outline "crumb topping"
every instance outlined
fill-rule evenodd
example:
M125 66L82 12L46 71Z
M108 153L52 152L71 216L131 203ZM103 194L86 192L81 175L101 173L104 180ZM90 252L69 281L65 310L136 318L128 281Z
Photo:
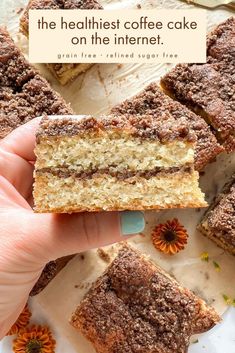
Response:
M162 119L155 119L151 116L147 115L127 115L116 116L112 115L96 118L92 116L78 116L78 118L72 117L54 118L44 117L41 122L40 127L37 133L37 139L40 143L40 137L47 136L61 136L66 135L70 136L87 133L94 133L99 134L103 131L108 131L120 133L124 132L138 138L147 139L153 139L165 142L175 140L184 140L190 142L195 142L195 135L190 130L186 121L183 117L177 121L167 116L162 115Z

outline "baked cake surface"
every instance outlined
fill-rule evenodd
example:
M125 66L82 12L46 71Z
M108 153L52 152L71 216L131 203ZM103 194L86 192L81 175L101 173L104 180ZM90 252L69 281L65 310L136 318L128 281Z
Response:
M147 114L152 116L156 119L161 119L162 114L168 114L177 121L183 117L186 119L188 125L193 131L197 138L195 153L195 169L199 171L203 169L208 163L212 162L223 149L217 142L205 121L200 117L181 104L173 100L161 91L157 83L152 83L141 92L135 96L130 98L114 107L110 112L116 115L120 115L128 113L133 115L138 114L142 115Z
M65 114L73 114L72 110L62 97L52 89L47 81L31 66L17 47L4 27L0 27L0 138L4 137L14 129L20 125L36 117L45 114L56 115Z
M200 115L210 124L215 133L217 138L229 153L235 150L235 51L235 18L233 17L219 25L208 37L207 44L207 52L208 56L206 64L179 64L162 78L161 83L162 87L169 95L183 103Z
M156 266L140 253L126 245L120 251L118 255L105 272L93 285L72 316L71 321L72 326L81 332L94 346L98 353L186 353L189 342L190 336L197 333L201 333L208 330L221 320L216 312L203 301L187 289L182 287L162 269Z
M235 173L232 177L230 182L225 185L223 190L217 197L208 210L205 214L198 228L203 234L212 240L218 245L232 254L235 255Z
M99 9L103 9L99 2L95 0L30 0L21 18L20 23L20 29L23 34L28 37L29 33L29 10L38 9ZM93 64L87 63L55 63L53 64L47 64L48 68L50 69L53 74L62 85L66 84L80 74L88 70Z
M97 118L91 116L55 117L49 117L42 119L37 135L37 145L35 151L37 157L35 175L34 196L36 212L73 212L96 211L160 209L178 207L202 207L206 205L203 195L198 186L198 173L194 169L194 153L195 137L188 127L184 118L176 121L163 113L161 121L149 116L136 116L125 115L116 117L111 115Z

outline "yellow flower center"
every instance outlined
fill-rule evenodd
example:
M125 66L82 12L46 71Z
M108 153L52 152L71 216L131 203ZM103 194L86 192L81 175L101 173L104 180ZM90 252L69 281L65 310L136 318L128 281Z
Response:
M41 341L36 339L32 339L27 343L26 348L26 353L43 353L42 349L43 345Z

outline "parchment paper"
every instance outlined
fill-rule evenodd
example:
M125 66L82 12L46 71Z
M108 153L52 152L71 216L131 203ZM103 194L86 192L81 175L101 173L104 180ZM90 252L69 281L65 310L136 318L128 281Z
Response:
M158 212L150 211L145 214L147 223L144 234L131 240L131 244L150 256L150 258L172 274L180 283L193 290L218 310L222 314L226 308L222 295L226 294L235 298L234 271L235 259L216 246L212 242L201 235L195 228L204 211L194 210L177 210ZM90 353L95 352L90 344L69 325L68 321L72 313L92 283L103 271L108 264L97 254L97 250L93 250L81 255L79 255L70 262L42 293L31 301L31 305L34 315L34 322L48 322L53 329L58 343L57 348L57 353ZM80 76L72 83L64 87L60 86L44 66L38 66L43 75L47 78L55 89L62 94L71 105L77 114L98 114L108 112L113 105L137 93L149 83L158 80L172 66L167 64L128 64L124 65L112 64L94 65L87 73ZM186 249L173 257L166 256L156 251L151 242L151 231L158 222L163 222L176 216L187 229L190 236ZM205 173L200 180L201 187L206 194L206 199L210 202L228 178L235 166L235 156L223 154L213 163L205 169ZM24 5L26 1L22 0L1 0L0 7L0 23L6 25L21 48L27 55L27 42L25 38L18 34L18 25L19 11ZM120 8L136 8L139 3L142 8L176 8L180 9L194 7L180 1L174 0L108 0L101 1L105 8L113 9ZM231 15L228 10L221 9L214 11L208 11L208 30ZM105 249L111 260L117 251L118 244ZM200 258L201 252L209 252L210 262L203 262ZM219 264L221 271L217 272L214 267L213 260ZM9 338L5 342L4 353L8 353Z

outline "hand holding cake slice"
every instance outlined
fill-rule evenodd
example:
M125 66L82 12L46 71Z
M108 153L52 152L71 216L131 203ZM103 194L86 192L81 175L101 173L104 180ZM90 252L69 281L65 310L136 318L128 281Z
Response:
M203 194L198 185L198 173L194 169L194 152L195 138L183 117L176 121L165 112L160 120L146 115L138 116L123 115L117 117L113 115L96 118L92 116L44 117L37 133L35 181L34 190L35 212L46 212L65 213L91 211L105 211L138 210L195 207L206 207Z

